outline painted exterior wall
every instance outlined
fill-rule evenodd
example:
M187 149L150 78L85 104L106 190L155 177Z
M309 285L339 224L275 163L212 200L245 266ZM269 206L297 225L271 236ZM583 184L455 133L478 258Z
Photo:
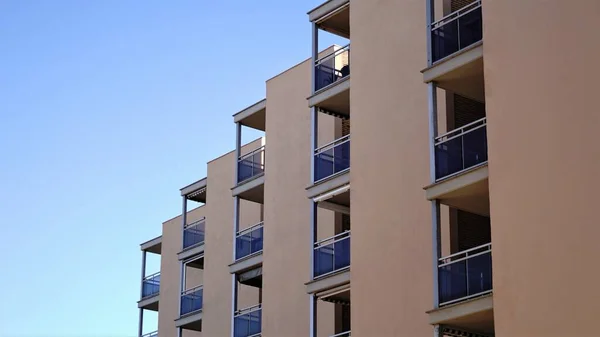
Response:
M310 67L311 61L306 61L267 81L267 115L266 126L268 143L265 173L265 219L263 269L263 337L309 336L309 298L304 283L310 280L310 203L305 190L310 180L310 111L306 100L310 93L311 72ZM333 334L333 310L321 310L319 317L319 329L324 333ZM320 136L333 140L334 119L328 116L321 119ZM319 213L319 222L333 226L334 217L332 212L324 211Z
M162 236L161 261L161 274L159 300L159 307L158 330L160 336L176 336L175 319L179 318L180 271L180 266L177 254L182 251L182 234L181 230L182 222L182 217L180 215L163 223ZM187 219L187 223L192 223L200 219L206 215L207 207L204 205L188 211ZM188 285L195 286L200 285L202 281L202 271L188 268ZM189 331L185 337L201 337L201 332ZM188 201L188 207L192 206L193 202Z
M204 283L205 282L204 294L203 335L208 336L231 336L232 300L231 276L228 266L233 262L233 237L234 203L231 190L234 183L235 152L230 152L208 163L207 174L207 216ZM242 201L240 223L255 223L260 221L260 205ZM258 299L253 290L245 286L240 294L241 301L250 302L254 298ZM260 139L243 146L245 151L257 148L261 143Z
M351 53L351 92L350 96L352 120L351 170L352 248L351 254L352 320L352 336L432 336L433 330L424 311L432 309L432 263L430 203L424 197L423 187L429 183L428 119L427 88L419 71L426 67L425 1L351 1L350 21L352 38Z
M483 0L485 82L488 132L494 295L494 309L496 336L590 336L598 334L595 324L600 308L597 267L600 250L596 192L600 186L600 182L595 178L600 170L600 156L596 136L600 120L597 104L600 46L598 38L600 2L593 0L570 2L554 0L549 1Z

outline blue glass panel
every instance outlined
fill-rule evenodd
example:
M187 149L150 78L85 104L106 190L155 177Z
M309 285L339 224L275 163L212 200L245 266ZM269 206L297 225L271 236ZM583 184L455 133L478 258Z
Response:
M263 157L264 150L255 153L238 161L238 183L251 178L259 174L264 172Z
M457 19L448 22L442 26L432 31L432 55L433 63L483 39L482 38L482 13L481 7L463 15Z
M262 310L258 309L249 313L235 317L234 322L234 337L245 337L255 335L261 333L261 324Z
M236 260L249 255L253 254L262 250L263 248L263 232L264 228L261 226L249 232L239 236L236 239Z
M203 299L203 288L199 289L182 295L181 302L181 308L180 314L183 315L202 309Z
M193 246L202 242L204 242L205 238L205 224L203 221L193 225L189 226L184 230L183 241L183 249Z
M144 279L142 283L142 298L152 296L159 293L160 283L160 274L159 274L150 278Z
M492 271L491 252L473 257L441 267L439 269L439 282L440 302L443 303L484 292L492 289Z
M339 52L334 56L321 60L315 67L315 91L317 91L349 75L350 75L350 50L349 49ZM345 59L342 55L347 54L347 61ZM341 62L347 62L346 64Z
M437 179L453 174L482 163L488 161L487 146L487 130L485 126L466 133L459 137L454 138L435 146L436 174Z
M348 140L331 148L316 154L315 155L315 182L347 169L350 167L350 141Z
M315 248L314 259L314 275L318 276L350 266L350 236L335 242Z

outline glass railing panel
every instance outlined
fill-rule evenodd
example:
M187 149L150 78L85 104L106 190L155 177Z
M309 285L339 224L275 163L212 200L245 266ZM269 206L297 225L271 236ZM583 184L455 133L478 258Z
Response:
M238 183L247 180L264 172L264 162L265 146L260 147L260 148L240 157L238 161Z
M203 288L204 287L200 286L187 290L181 294L181 302L180 315L185 315L192 312L198 311L202 309L203 299Z
M157 337L158 335L158 331L153 331L155 332L151 332L143 335L140 337Z
M441 305L452 303L475 296L487 293L492 290L492 267L491 244L481 246L451 255L451 256L440 259L439 274L439 297Z
M314 249L314 276L316 277L342 269L347 268L350 264L350 232L347 231L330 238L317 242Z
M153 296L159 293L160 285L160 272L145 277L142 282L142 298Z
M351 337L351 333L350 331L346 331L346 332L339 333L334 335L328 336L331 337Z
M186 226L184 229L183 238L183 249L185 249L198 244L204 242L205 238L205 221L206 220L202 219Z
M350 46L348 45L318 60L315 65L315 92L342 79L350 75Z
M436 138L435 149L436 179L440 179L462 171L480 164L487 162L488 158L487 145L487 138L486 117L479 120L452 131Z
M239 232L236 238L236 260L263 250L263 223L262 223L257 224Z
M349 169L350 165L350 136L348 135L338 139L331 143L320 148L315 151L314 170L314 178L316 182L343 171Z
M252 308L242 310L237 313L234 318L234 337L244 337L253 336L261 333L261 325L262 311L260 305L259 306Z
M462 49L474 44L482 39L482 18L481 1L476 1L446 16L432 25L432 61L435 62L453 54Z

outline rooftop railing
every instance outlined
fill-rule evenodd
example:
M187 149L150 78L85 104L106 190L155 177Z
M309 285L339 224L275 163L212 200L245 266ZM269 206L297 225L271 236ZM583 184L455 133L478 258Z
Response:
M481 40L482 40L482 19L481 0L477 0L472 3L467 5L435 22L431 24L432 44L432 61L436 62L457 52Z
M445 305L450 304L486 294L492 292L492 266L491 243L489 243L450 255L439 259L438 271L439 283L439 295L440 305Z
M488 158L487 143L487 119L485 117L444 134L435 138L435 150L436 180L442 179L483 163L487 162Z
M328 55L317 60L315 66L315 91L322 89L350 75L350 45L346 45L345 47L339 49Z

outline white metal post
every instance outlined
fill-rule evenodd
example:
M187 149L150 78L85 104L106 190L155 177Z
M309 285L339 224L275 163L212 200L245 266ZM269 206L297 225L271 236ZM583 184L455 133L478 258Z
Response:
M309 294L310 302L310 329L309 336L312 337L317 337L317 303L316 296Z
M234 170L235 174L234 181L236 186L239 182L239 161L241 154L241 129L242 125L238 122L237 124L236 122L236 137L235 158L235 165Z
M427 34L427 62L428 66L431 66L433 62L432 51L433 53L432 42L432 24L434 21L435 16L434 7L434 0L426 0L426 16L427 30L426 28Z
M432 230L432 260L433 282L433 302L434 308L439 308L439 290L438 263L441 252L440 241L440 204L438 200L431 200L431 216L432 222L431 226ZM438 133L437 110L437 85L433 82L428 83L429 127L430 177L431 183L436 181L435 139Z

